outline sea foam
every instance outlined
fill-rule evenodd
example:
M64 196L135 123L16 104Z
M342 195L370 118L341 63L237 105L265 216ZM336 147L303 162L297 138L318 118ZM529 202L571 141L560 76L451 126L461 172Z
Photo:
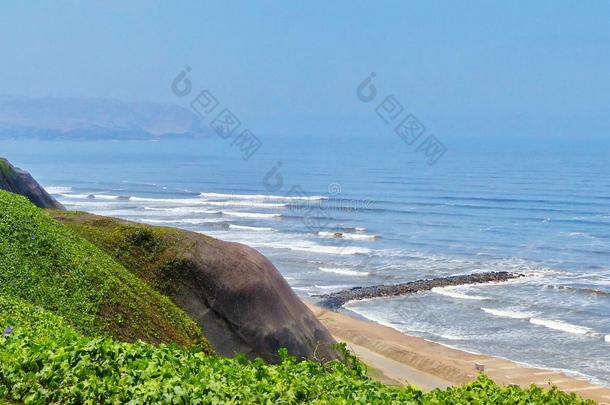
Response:
M502 310L487 308L482 307L481 310L492 315L500 317L518 319L528 319L532 317L532 314L522 312L506 310Z
M296 200L310 201L321 200L325 200L329 197L319 196L284 196L272 195L250 194L238 194L216 193L206 193L204 192L199 194L199 198L220 199L233 199L256 200L289 200L287 201Z
M194 218L166 220L145 218L140 219L145 223L156 224L184 224L199 225L211 223L217 223L223 221L219 219L200 219Z
M321 231L317 233L319 237L328 238L336 238L352 240L374 240L378 238L378 236L369 234L357 233L358 234L343 232L331 232Z
M144 207L143 209L146 211L150 211L154 212L165 213L168 215L174 215L178 216L196 214L204 214L219 215L223 212L218 210L198 209L187 207L174 207L170 208L154 207Z
M587 327L571 324L563 321L551 320L536 318L530 318L530 323L541 326L547 327L547 328L560 331L574 334L583 335L592 334L593 331Z
M268 202L246 201L202 201L201 204L204 205L226 207L224 206L244 207L267 208L284 208L289 205L286 203L272 203Z
M501 317L517 319L528 320L531 324L546 327L546 328L559 331L573 334L599 336L590 328L569 323L564 321L544 319L535 317L531 314L523 312L485 308L481 308L484 312Z
M370 249L362 247L348 246L341 247L320 245L305 241L298 240L291 243L281 242L250 242L250 245L254 247L265 247L279 249L285 249L304 252L325 254L346 255L366 254L370 253Z
M358 271L342 268L337 268L319 267L318 269L323 272L332 273L351 276L367 276L371 273Z
M448 287L434 287L431 291L435 293L453 298L459 299L472 300L486 300L491 298L483 296L475 295L469 295L456 291L456 287L450 286Z
M250 212L241 212L225 211L220 212L224 215L243 218L262 219L264 219L277 218L282 216L279 214L256 213Z
M59 195L72 192L72 187L62 186L48 186L50 187L45 187L45 190L50 194L55 195Z
M259 232L270 232L274 231L274 229L269 227L259 227L247 226L231 224L229 226L230 229Z

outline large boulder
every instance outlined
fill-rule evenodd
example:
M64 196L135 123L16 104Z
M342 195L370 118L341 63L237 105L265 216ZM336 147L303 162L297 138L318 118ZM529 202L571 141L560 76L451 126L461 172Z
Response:
M333 347L335 342L328 331L308 308L296 295L280 273L268 259L255 250L242 244L226 242L196 233L177 229L155 227L83 213L65 212L54 212L53 216L108 253L130 270L170 297L201 326L206 336L218 354L232 356L241 353L251 358L260 357L269 362L277 362L279 348L286 348L290 354L299 358L325 361L339 357Z
M32 203L41 208L47 208L64 210L64 207L45 191L43 187L27 172L15 167L6 159L0 157L0 188L7 191L27 197Z

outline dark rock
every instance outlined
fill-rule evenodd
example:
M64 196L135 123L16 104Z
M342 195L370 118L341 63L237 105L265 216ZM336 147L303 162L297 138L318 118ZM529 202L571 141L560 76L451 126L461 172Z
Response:
M435 287L442 287L469 284L474 284L494 282L501 282L525 276L523 274L508 272L485 272L465 275L461 275L430 279L419 280L395 285L382 285L366 287L354 287L350 289L323 295L318 295L323 299L320 304L328 308L337 309L349 301L368 299L373 298L397 296L429 290Z
M337 357L333 347L335 341L327 330L297 296L279 272L268 259L253 249L244 245L220 241L182 230L192 245L187 256L191 266L181 275L177 292L173 297L177 304L203 327L204 333L218 353L231 356L241 352L250 357L260 357L270 362L276 362L278 349L285 347L292 356L326 361Z
M46 208L63 210L66 209L43 189L29 173L13 166L8 160L0 157L0 188L7 191L27 197L32 203L41 208Z
M335 340L304 303L299 299L279 272L268 259L255 250L242 244L226 242L196 233L177 229L154 227L121 220L82 213L55 213L55 218L89 240L162 293L167 295L193 319L200 325L206 337L219 355L232 356L241 353L250 358L260 357L269 362L278 362L278 349L286 348L290 354L298 358L326 361L340 357L334 348ZM142 239L155 242L141 244Z

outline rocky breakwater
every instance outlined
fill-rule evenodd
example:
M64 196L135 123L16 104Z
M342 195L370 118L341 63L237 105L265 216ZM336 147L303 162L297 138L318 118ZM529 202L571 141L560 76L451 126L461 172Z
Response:
M523 274L511 272L486 272L472 274L451 276L431 279L425 279L394 285L381 285L365 287L355 287L350 289L317 296L323 299L319 304L325 307L333 309L337 309L349 301L405 295L430 290L436 287L441 287L454 286L468 284L476 284L496 282L503 282L517 278L524 277Z

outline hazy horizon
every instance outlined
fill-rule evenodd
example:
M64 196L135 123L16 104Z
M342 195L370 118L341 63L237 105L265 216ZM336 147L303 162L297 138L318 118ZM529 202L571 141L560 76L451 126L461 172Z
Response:
M391 94L440 139L465 136L586 138L606 136L610 127L608 116L610 100L609 4L601 1L579 4L565 1L509 4L478 2L461 5L445 2L410 4L387 2L382 5L349 2L293 4L264 2L254 5L243 2L218 2L169 4L140 2L43 2L5 4L0 19L2 94L31 97L75 97L176 104L188 108L189 101L171 92L171 82L187 66L194 93L207 88L256 134L299 136L349 134L357 136L390 132L374 113L374 106L362 103L355 95L357 85L373 71L380 99Z

